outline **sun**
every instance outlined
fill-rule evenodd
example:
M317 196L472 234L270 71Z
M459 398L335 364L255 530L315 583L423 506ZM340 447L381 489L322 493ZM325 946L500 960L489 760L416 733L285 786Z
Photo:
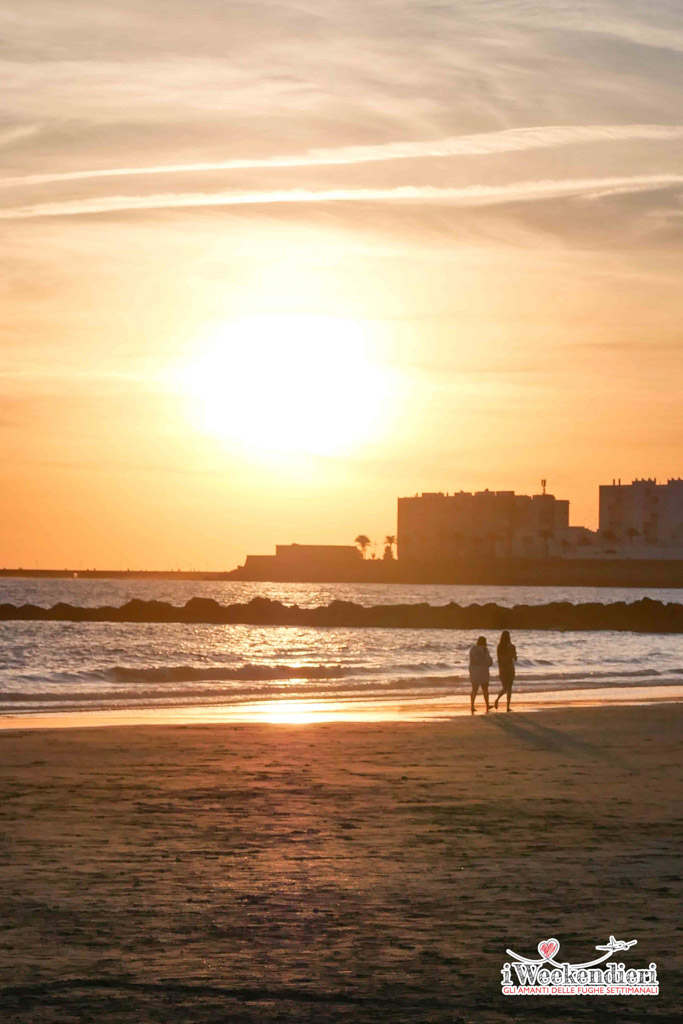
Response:
M195 416L204 430L248 447L278 452L324 455L342 452L372 435L385 397L385 379L380 369L372 362L361 325L350 319L316 316L251 316L213 327L200 355L182 370L182 389L191 399Z

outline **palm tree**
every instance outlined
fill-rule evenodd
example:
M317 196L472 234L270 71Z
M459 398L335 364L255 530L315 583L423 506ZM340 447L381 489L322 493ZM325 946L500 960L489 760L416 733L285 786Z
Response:
M367 535L361 534L355 538L355 544L360 548L361 552L363 558L365 558L366 549L370 546L371 542L370 538Z
M396 535L387 535L384 542L385 544L384 558L389 560L394 558L393 549L394 545L397 543L397 539Z

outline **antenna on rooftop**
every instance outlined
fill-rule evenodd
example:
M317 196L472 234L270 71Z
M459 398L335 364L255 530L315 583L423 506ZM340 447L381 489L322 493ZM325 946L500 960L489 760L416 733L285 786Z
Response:
M547 479L541 479L542 493L544 496L546 493Z

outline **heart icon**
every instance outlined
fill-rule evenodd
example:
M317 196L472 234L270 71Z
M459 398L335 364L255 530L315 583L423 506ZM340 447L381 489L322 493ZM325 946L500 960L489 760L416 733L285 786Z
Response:
M549 960L553 958L559 949L560 945L557 939L553 938L543 941L538 944L538 950L545 959Z

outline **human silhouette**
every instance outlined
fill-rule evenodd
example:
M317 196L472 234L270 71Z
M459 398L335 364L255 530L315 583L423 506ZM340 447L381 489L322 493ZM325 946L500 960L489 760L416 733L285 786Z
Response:
M501 698L506 694L507 704L507 711L510 712L512 688L515 677L515 663L517 659L516 647L511 641L509 631L503 630L497 649L497 657L499 673L502 689L495 701L494 705L496 709Z
M471 685L471 713L475 714L475 699L480 685L485 700L486 712L490 712L489 695L490 667L493 663L485 637L480 636L476 644L471 647L469 654L469 670Z

